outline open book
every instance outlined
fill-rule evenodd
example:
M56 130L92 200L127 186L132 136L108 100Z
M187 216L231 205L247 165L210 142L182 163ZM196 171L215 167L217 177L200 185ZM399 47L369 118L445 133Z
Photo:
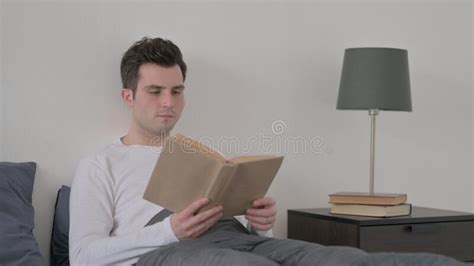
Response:
M144 194L144 199L159 205L174 212L178 212L182 210L198 197L208 197L210 201L200 212L221 204L224 216L244 215L247 208L251 207L254 200L264 196L278 171L283 160L283 156L264 155L254 156L240 156L229 159L224 158L221 154L213 150L207 146L181 134L178 134L174 137L168 137L165 141L161 153L153 171Z

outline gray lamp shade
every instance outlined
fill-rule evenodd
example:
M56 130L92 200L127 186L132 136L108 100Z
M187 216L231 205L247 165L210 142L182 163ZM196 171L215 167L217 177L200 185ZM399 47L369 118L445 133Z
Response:
M337 104L337 109L358 109L362 110L373 109L403 111L412 111L408 59L407 51L402 49L388 48L350 48L345 50Z

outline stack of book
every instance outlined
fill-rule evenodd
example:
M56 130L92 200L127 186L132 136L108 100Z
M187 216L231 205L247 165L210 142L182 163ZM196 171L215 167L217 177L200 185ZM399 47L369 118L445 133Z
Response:
M329 195L329 203L331 204L331 208L330 212L334 214L356 215L360 216L383 217L389 217L409 215L411 214L411 204L407 202L407 194L383 193L375 193L371 194L367 193L349 192L337 192Z

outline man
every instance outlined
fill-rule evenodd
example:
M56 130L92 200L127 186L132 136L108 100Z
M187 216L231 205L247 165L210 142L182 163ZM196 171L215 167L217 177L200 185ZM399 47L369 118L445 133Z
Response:
M131 46L121 60L121 73L123 88L120 95L131 111L131 124L126 135L98 152L81 160L77 169L72 188L70 202L70 262L74 265L138 264L143 265L281 265L333 265L352 262L368 256L364 251L351 248L336 249L294 240L280 240L261 236L273 228L276 214L275 202L270 196L255 200L252 208L248 209L244 220L245 226L233 219L222 219L222 207L218 206L198 214L197 211L209 202L206 198L197 199L179 213L172 214L164 209L143 199L143 194L154 166L159 156L162 144L179 119L185 105L184 97L186 68L180 49L169 40L145 38Z
M71 193L70 257L73 264L100 264L133 263L145 252L185 239L198 238L222 217L222 207L218 206L201 213L194 215L197 211L208 203L208 199L202 198L195 200L184 210L148 227L143 226L156 214L163 209L142 199L143 193L154 165L159 155L160 147L178 120L185 106L184 94L186 73L186 65L178 48L169 40L144 38L132 46L125 54L121 63L121 72L123 87L121 94L123 100L129 107L132 115L130 128L127 134L119 140L101 151L82 160L78 166ZM275 221L276 211L275 202L270 196L254 201L253 207L247 210L248 230L263 234L272 228Z

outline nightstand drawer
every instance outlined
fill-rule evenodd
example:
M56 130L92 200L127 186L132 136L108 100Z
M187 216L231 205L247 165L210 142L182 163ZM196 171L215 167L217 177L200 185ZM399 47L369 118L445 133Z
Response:
M371 252L430 252L449 256L462 261L474 261L474 214L470 213L413 206L411 215L386 218L330 214L330 208L288 210L288 237L303 240L319 243L325 245L340 245L356 247Z
M474 244L474 221L464 221L462 222L415 223L411 224L393 225L361 226L359 238L360 248L372 252L386 251L407 252L430 252L450 256L460 260L469 260L473 258Z

